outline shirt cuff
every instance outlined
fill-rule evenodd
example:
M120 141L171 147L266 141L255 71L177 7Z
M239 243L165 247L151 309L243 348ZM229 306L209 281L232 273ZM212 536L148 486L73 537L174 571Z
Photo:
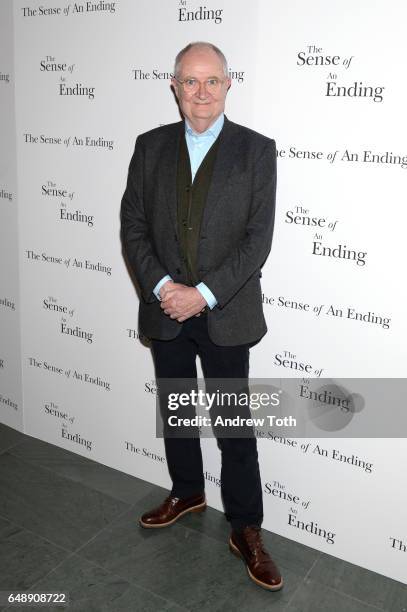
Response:
M204 282L200 282L197 286L196 284L196 289L200 292L206 301L208 305L211 310L215 307L218 302L214 295Z
M159 292L162 286L168 281L172 281L172 280L171 276L167 275L166 275L159 281L153 290L153 292L158 300L161 301L161 296L160 298Z

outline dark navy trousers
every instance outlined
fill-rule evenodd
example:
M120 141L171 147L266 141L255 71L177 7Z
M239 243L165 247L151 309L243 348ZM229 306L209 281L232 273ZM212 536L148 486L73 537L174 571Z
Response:
M236 378L248 380L250 346L256 343L228 347L215 345L208 336L207 316L206 312L197 317L192 317L183 322L181 332L174 340L152 340L152 351L157 379L184 378L197 379L196 357L200 357L204 378ZM234 529L240 529L247 525L261 525L263 518L262 490L258 459L256 436L246 438L238 437L217 437L217 444L221 452L221 491L226 517ZM170 475L173 484L171 494L181 498L202 494L205 488L202 455L199 437L189 438L168 437L164 435L165 452Z

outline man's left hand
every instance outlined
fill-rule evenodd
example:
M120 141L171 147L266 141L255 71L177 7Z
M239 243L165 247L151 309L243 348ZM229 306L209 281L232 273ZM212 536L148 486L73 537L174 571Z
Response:
M165 314L169 315L171 319L177 319L178 322L182 322L187 319L201 312L202 310L207 304L201 293L194 287L190 287L177 283L173 283L173 285L165 291L164 298L161 302L160 305Z

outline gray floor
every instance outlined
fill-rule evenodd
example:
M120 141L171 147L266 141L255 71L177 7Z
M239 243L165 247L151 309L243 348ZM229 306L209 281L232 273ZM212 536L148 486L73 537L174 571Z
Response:
M27 590L38 592L70 592L70 604L66 607L10 607L9 610L68 610L72 612L120 612L245 611L284 610L288 612L371 612L376 611L407 612L407 589L404 585L266 531L263 536L267 546L285 578L285 588L275 593L259 588L248 579L243 563L229 552L227 544L229 528L222 513L212 509L197 515L188 515L170 528L158 530L142 530L136 521L142 512L159 503L167 493L163 489L25 435L0 424L0 591Z

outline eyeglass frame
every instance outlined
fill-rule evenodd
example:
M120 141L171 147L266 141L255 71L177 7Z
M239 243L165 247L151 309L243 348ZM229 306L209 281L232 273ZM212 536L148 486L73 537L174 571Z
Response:
M175 75L173 78L179 83L183 86L184 92L185 90L184 85L185 81L190 80L194 80L198 83L198 87L193 91L197 91L199 89L199 85L213 79L216 79L219 84L219 88L224 83L230 79L227 77L223 79L219 79L218 77L210 77L204 81L200 81L194 77L187 77L186 79L182 80L178 79Z

